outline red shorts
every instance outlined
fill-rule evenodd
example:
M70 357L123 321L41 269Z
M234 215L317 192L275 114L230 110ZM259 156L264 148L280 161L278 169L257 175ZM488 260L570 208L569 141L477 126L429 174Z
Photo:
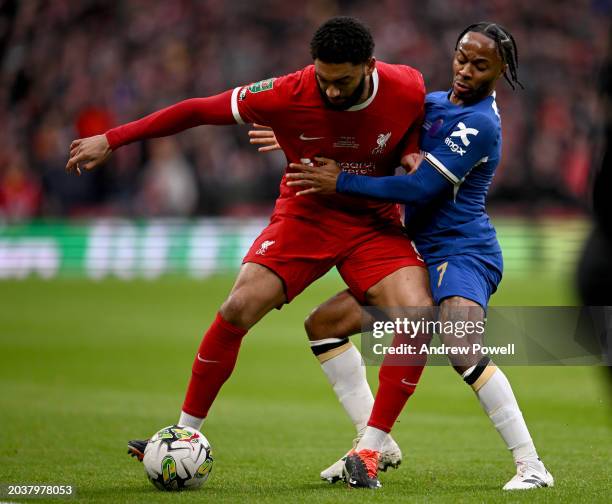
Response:
M364 303L367 290L385 277L399 269L408 266L426 267L411 240L403 234L402 229L397 225L390 225L380 229L360 227L325 226L321 223L287 216L273 216L270 223L257 238L244 258L243 263L256 263L267 267L280 277L284 284L287 302L289 302L311 284L335 266L352 293L360 302Z

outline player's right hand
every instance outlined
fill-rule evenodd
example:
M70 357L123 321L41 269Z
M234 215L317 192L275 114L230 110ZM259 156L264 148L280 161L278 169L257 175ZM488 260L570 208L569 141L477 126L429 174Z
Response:
M254 145L264 145L258 148L258 152L268 152L276 150L282 150L275 136L274 131L270 127L261 125L254 123L253 126L256 129L249 130L248 134L250 138L250 143Z
M103 164L110 156L112 152L105 134L101 134L86 138L74 140L70 146L70 156L65 168L67 173L75 173L80 176L83 170L91 170Z

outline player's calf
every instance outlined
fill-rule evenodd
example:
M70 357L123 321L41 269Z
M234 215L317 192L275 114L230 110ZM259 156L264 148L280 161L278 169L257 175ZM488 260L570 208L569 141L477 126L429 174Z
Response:
M517 469L517 474L504 486L504 490L539 488L553 486L554 481L539 458L534 444L509 382L504 373L493 364L488 357L484 357L477 365L467 370L463 375L464 379L474 390L482 406L513 456Z

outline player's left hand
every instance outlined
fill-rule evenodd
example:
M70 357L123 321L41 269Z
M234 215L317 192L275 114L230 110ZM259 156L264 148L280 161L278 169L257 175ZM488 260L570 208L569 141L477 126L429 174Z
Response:
M270 127L254 123L253 125L254 129L249 130L248 135L250 138L250 143L256 145L262 145L258 148L258 152L268 152L281 149L280 145L277 140L274 131Z
M79 177L83 170L92 170L101 165L110 157L112 152L107 138L105 134L102 134L75 140L70 144L70 156L65 168L65 171L70 174L75 172Z
M418 168L420 164L424 158L424 152L418 153L411 153L404 156L401 160L401 165L405 170L407 174L413 174Z
M314 193L323 194L332 194L336 192L336 182L341 170L335 161L331 159L320 157L313 158L318 164L314 166L296 163L289 163L291 168L299 170L297 173L288 173L286 176L288 186L302 186L307 188L296 192L297 196Z

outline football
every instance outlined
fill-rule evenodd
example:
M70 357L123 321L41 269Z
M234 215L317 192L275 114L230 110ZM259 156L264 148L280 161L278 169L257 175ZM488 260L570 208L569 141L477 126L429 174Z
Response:
M152 436L145 449L143 462L147 476L156 487L162 490L175 491L198 488L209 478L213 462L211 446L205 436L197 430L189 427L174 425L160 430Z

